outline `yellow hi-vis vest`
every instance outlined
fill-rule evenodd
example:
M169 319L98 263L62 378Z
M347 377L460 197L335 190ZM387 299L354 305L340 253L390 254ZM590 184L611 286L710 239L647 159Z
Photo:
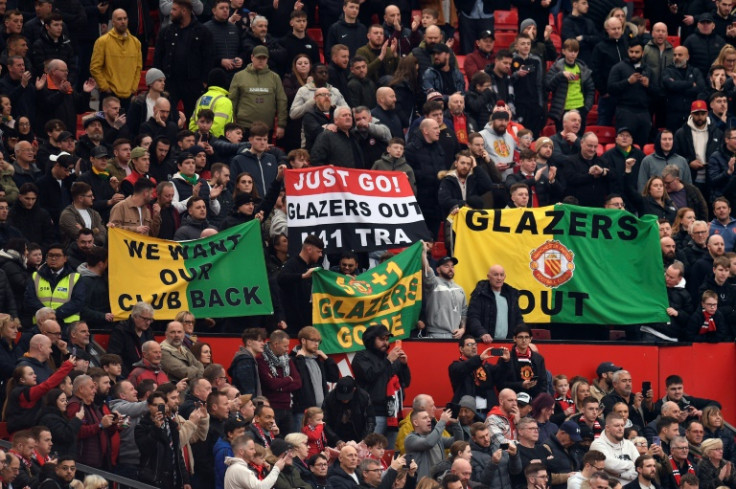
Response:
M50 282L41 276L38 272L34 272L33 277L34 285L37 297L42 304L46 307L50 307L55 310L69 301L71 297L74 286L79 277L79 273L73 272L65 276L57 283L56 288L52 290ZM80 321L80 316L78 313L67 317L63 321L66 323Z

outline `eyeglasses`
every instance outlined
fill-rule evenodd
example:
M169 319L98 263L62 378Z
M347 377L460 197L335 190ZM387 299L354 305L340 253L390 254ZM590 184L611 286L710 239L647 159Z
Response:
M44 334L48 335L57 336L61 336L62 333L60 331L58 332L47 332Z
M319 467L321 468L326 467L329 465L326 463L318 463L313 465L315 467Z
M641 446L646 447L647 445L647 443L645 442L639 442L634 444L636 445L634 446Z
M320 339L307 338L306 340L308 341L315 342L318 344L319 344L323 341Z
M139 316L139 320L140 319L146 322L150 322L149 323L154 321L154 318L152 317L147 317Z
M688 446L685 446L681 447L671 447L671 450L689 450L689 448Z

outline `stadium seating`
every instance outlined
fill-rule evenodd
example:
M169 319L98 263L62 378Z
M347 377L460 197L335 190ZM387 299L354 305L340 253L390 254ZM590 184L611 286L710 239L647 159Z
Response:
M616 130L614 127L608 126L602 126L592 125L587 127L587 131L593 132L598 138L599 144L603 145L615 142Z

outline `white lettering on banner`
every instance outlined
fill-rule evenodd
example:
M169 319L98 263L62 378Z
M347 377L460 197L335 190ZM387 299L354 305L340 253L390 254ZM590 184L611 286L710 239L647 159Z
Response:
M414 196L400 197L395 197L388 200L384 198L367 196L355 196L355 199L345 198L346 193L327 193L319 196L319 201L312 196L296 196L287 198L287 216L293 223L289 225L299 227L324 225L369 223L386 224L405 224L423 221L423 216Z
M350 174L348 171L330 167L326 167L318 171L306 172L299 173L298 180L294 185L294 190L301 191L307 189L314 190L322 187L330 189L339 185L345 187L345 191L349 191L347 178ZM401 189L398 176L377 175L373 175L369 173L361 173L358 177L358 183L362 190L370 192L373 191L378 191L386 193L401 194Z
M361 247L376 246L394 245L401 246L412 244L412 241L401 228L392 230L381 228L357 228L352 230L359 238ZM316 234L323 242L326 247L334 247L339 248L343 247L343 238L341 229L336 229L328 235L325 229ZM306 232L301 232L301 241L303 242L310 233Z

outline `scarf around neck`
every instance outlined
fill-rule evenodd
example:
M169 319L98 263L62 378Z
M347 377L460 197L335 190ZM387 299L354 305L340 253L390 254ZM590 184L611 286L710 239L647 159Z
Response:
M263 356L267 363L269 370L274 377L286 377L290 376L289 358L288 353L280 356L276 356L271 349L270 345L266 345L263 352ZM282 370L282 375L279 375L278 370L279 366Z

